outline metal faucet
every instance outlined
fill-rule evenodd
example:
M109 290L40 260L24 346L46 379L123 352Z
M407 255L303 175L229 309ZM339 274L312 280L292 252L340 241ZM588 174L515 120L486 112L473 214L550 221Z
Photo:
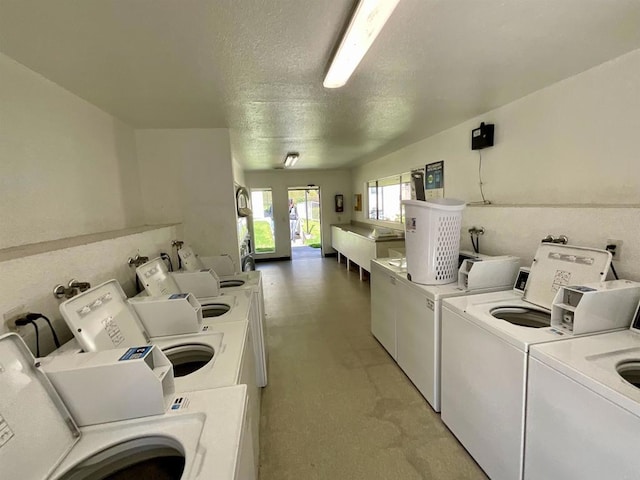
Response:
M68 282L67 288L61 284L55 286L53 290L53 294L55 298L60 299L64 298L68 299L72 298L80 293L85 291L91 288L91 284L88 282L81 282L73 279Z
M148 262L149 258L146 256L141 256L138 254L134 257L129 257L127 261L127 262L130 267L134 267L135 266L136 268Z
M550 243L561 244L566 245L568 242L568 237L565 235L560 235L555 237L549 234L544 238L540 241L543 243Z

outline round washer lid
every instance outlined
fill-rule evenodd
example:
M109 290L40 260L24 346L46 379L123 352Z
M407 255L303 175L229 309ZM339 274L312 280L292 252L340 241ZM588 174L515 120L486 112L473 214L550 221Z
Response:
M612 257L609 251L597 249L547 243L541 243L534 258L525 289L523 300L550 310L555 296L560 287L570 285L579 285L598 282L604 280L609 270Z
M150 343L148 338L132 307L128 304L126 295L116 280L111 280L78 295L60 305L60 311L70 329L84 351L91 352L119 348L138 346Z
M47 378L35 365L35 359L22 340L17 334L11 333L0 337L0 427L0 461L2 478L17 479L46 478L71 450L80 438L80 433L71 416Z

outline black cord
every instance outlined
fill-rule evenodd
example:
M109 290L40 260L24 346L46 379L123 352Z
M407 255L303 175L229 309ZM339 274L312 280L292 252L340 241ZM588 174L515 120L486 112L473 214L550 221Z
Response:
M482 175L481 173L482 169L482 159L481 150L478 150L479 154L479 181L480 191L483 203L487 203L486 199L483 192L483 188Z
M51 331L54 343L56 347L56 348L60 348L61 345L54 329L51 322L45 315L37 313L39 314L34 314L34 315L38 315L38 318L40 318L44 319L47 323ZM35 321L35 319L32 320Z
M141 293L143 289L138 276L137 273L135 277L136 285L136 291L137 293Z
M475 253L479 253L479 249L477 244L478 238L476 237L475 241L474 238L474 234L470 232L470 236L473 249Z
M610 266L612 273L613 274L615 279L618 280L619 278L615 268L612 261L612 264L611 262Z
M168 263L168 267L170 272L173 272L173 266L171 258L167 253L161 252L160 255L160 257Z
M61 346L60 342L50 320L44 315L40 313L28 313L22 317L15 322L16 326L23 326L29 323L33 324L36 331L36 335L38 351L39 353L39 333L36 321L41 318L46 321L51 331L53 340L57 349Z
M39 333L39 329L37 325L34 320L29 320L29 323L33 325L35 330L36 338L36 357L40 357Z

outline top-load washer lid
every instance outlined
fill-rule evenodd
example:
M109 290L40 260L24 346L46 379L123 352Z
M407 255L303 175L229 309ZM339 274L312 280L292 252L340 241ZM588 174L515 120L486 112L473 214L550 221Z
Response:
M177 293L182 293L176 281L170 274L164 261L158 257L136 268L136 272L145 289L150 296L160 296Z
M198 257L190 246L184 246L177 252L180 259L185 270L190 271L198 271L206 268L202 261Z
M56 466L65 458L80 438L80 433L71 416L44 373L35 367L35 359L22 340L17 334L11 333L0 337L0 408L0 470L2 478L11 479L43 479L48 477Z
M84 351L89 352L124 347L140 346L149 343L149 339L131 306L127 302L126 295L116 280L111 280L84 292L60 304L60 310L63 317Z
M533 261L524 294L523 300L546 309L551 309L552 303L556 293L562 286L583 284L604 281L609 270L612 258L611 253L605 250L547 243L543 243L539 246Z
M493 317L507 321L515 325L533 328L549 327L551 323L551 317L550 310L557 291L563 286L598 282L604 280L610 267L612 257L609 251L548 243L544 243L539 246L532 264L524 292L523 298L524 302L531 304L531 308L521 303L517 305L504 305L491 309L490 313Z

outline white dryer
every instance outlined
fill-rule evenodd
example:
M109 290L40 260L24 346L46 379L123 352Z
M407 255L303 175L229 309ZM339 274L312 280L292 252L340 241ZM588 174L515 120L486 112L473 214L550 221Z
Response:
M161 477L185 480L207 478L242 480L257 478L252 456L252 437L247 432L247 394L245 385L175 395L163 414L82 427L78 427L56 391L47 378L36 365L36 361L18 335L10 334L0 337L0 391L0 462L3 478L12 479L80 480L149 478L153 472ZM136 401L136 392L131 391L132 401Z
M60 310L78 345L76 350L66 345L64 349L66 353L91 352L124 347L134 347L151 343L158 346L171 361L174 371L176 391L187 392L241 384L248 385L249 408L254 444L258 448L260 409L260 393L255 380L255 363L251 335L247 322L222 322L211 325L205 322L200 332L171 336L149 337L132 306L127 301L126 295L116 280L112 280L84 292L62 303Z
M389 352L436 412L440 412L440 388L441 356L440 349L442 301L446 298L508 289L512 287L520 262L519 258L510 256L494 257L476 254L472 261L467 258L461 264L459 282L442 285L421 285L407 279L407 272L400 259L379 259L371 261L371 328L374 335Z
M443 306L442 332L442 419L492 480L522 478L524 443L526 382L530 345L562 340L572 337L573 331L559 326L551 326L552 304L556 295L566 285L581 285L604 280L611 262L611 255L607 251L553 244L541 244L536 253L524 291L500 292L445 300ZM638 285L624 282L617 287L625 292L619 306L624 307L612 321L592 322L586 331L580 327L575 331L579 334L624 328L629 325L638 296ZM519 287L522 282L519 278L516 283Z
M638 436L640 432L640 313L637 312L631 329L623 331L567 340L550 344L536 345L531 348L527 394L527 412L524 479L545 479L578 478L582 480L617 479L634 479L640 476L640 459L637 448Z

